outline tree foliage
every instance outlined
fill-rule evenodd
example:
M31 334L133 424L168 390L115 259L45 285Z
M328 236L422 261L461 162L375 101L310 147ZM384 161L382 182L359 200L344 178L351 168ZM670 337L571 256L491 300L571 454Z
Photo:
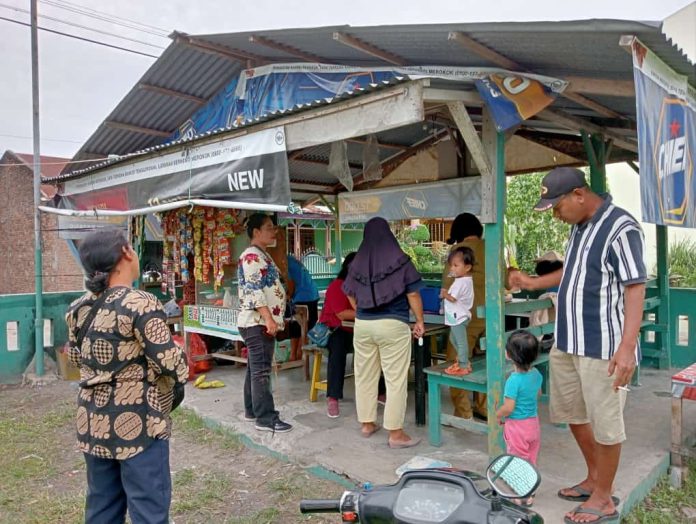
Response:
M518 266L524 271L533 272L535 264L534 260L549 250L555 250L564 254L569 232L569 226L553 218L551 211L537 212L533 210L533 206L539 199L541 180L546 173L534 173L536 174L514 176L508 180L507 189L507 202L505 214L506 228L505 234L506 246L512 258L516 260Z

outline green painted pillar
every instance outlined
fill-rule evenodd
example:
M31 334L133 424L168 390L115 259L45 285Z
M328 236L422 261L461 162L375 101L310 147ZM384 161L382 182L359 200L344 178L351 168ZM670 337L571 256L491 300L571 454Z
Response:
M609 150L610 149L601 134L595 134L589 135L586 131L581 130L582 139L590 167L590 186L593 191L600 194L608 192L608 187L606 177L606 162Z
M505 143L505 134L493 130L486 132L486 120L484 116L484 146L492 163L492 174L495 179L493 196L495 204L495 222L485 223L485 238L486 340L486 365L488 393L487 403L488 417L488 451L491 459L504 451L503 431L501 426L496 423L495 410L502 405L505 374L505 325L503 292L504 284L503 280L506 270L504 263L504 215L506 186L504 161Z
M657 309L656 324L663 326L663 331L657 332L655 337L658 339L660 348L660 356L658 360L658 369L665 369L671 367L671 351L673 342L671 334L670 317L669 290L669 272L668 257L669 253L668 230L668 226L656 225L656 232L657 262L657 281L660 304Z
M334 209L335 219L335 248L334 255L336 259L336 267L340 268L342 263L342 232L340 220L339 208L338 201L338 197L336 197Z

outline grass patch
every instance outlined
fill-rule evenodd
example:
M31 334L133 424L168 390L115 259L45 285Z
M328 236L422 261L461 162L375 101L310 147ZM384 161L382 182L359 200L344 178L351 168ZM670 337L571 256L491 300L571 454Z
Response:
M279 509L269 507L258 511L249 516L235 517L224 520L225 524L270 524L278 522L281 522L281 513Z
M228 497L228 493L232 487L232 481L230 475L219 473L200 473L191 469L186 469L177 483L176 477L173 485L171 515L186 514L205 514L211 505L225 501Z
M196 413L189 409L183 408L179 408L172 413L171 417L176 430L193 439L197 442L203 445L216 445L224 449L239 451L244 447L239 436L230 430L219 427L212 428L207 426L203 420Z
M17 409L0 409L0 487L0 514L4 522L31 523L59 522L64 523L81 522L83 518L84 492L80 484L68 475L75 462L68 464L61 462L60 447L65 440L65 435L74 433L74 407L71 402L57 400L53 406L43 413L38 409L31 409L29 405L22 405ZM84 468L80 466L73 469Z
M681 508L689 508L696 513L696 461L691 460L689 464L689 474L687 480L679 490L672 488L667 477L663 477L643 502L621 521L625 524L667 524L693 522L693 520L689 521Z

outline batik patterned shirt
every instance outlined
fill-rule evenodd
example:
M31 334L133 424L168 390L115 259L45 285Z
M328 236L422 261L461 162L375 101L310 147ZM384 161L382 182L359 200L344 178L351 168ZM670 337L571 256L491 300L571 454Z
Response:
M186 383L188 367L182 350L172 340L161 303L150 293L123 287L106 289L107 296L94 318L83 339L81 347L77 347L77 336L97 297L89 292L71 304L66 315L69 341L69 360L80 368L80 387L78 396L77 433L79 447L82 451L101 458L124 460L132 457L143 451L156 439L168 439L171 431L170 411L172 406L174 385Z
M283 325L283 318L285 310L286 292L281 282L279 271L269 254L255 246L249 246L240 256L238 266L238 290L240 309L238 320L238 327L244 328L264 324L263 318L256 308L268 307L274 320L279 324Z

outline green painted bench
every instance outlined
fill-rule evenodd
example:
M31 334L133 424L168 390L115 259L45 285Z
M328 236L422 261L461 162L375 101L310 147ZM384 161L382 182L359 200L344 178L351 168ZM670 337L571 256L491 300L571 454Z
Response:
M441 424L445 422L455 427L483 434L488 434L488 425L484 423L465 419L451 415L442 414L440 386L444 386L484 393L488 393L485 355L472 358L472 373L462 377L447 375L444 371L450 364L445 363L430 367L425 369L428 382L428 435L430 444L434 446L441 446ZM548 365L549 357L548 353L541 353L534 364L543 375L542 396L542 401L548 401ZM513 369L512 362L506 361L505 375L507 376Z

